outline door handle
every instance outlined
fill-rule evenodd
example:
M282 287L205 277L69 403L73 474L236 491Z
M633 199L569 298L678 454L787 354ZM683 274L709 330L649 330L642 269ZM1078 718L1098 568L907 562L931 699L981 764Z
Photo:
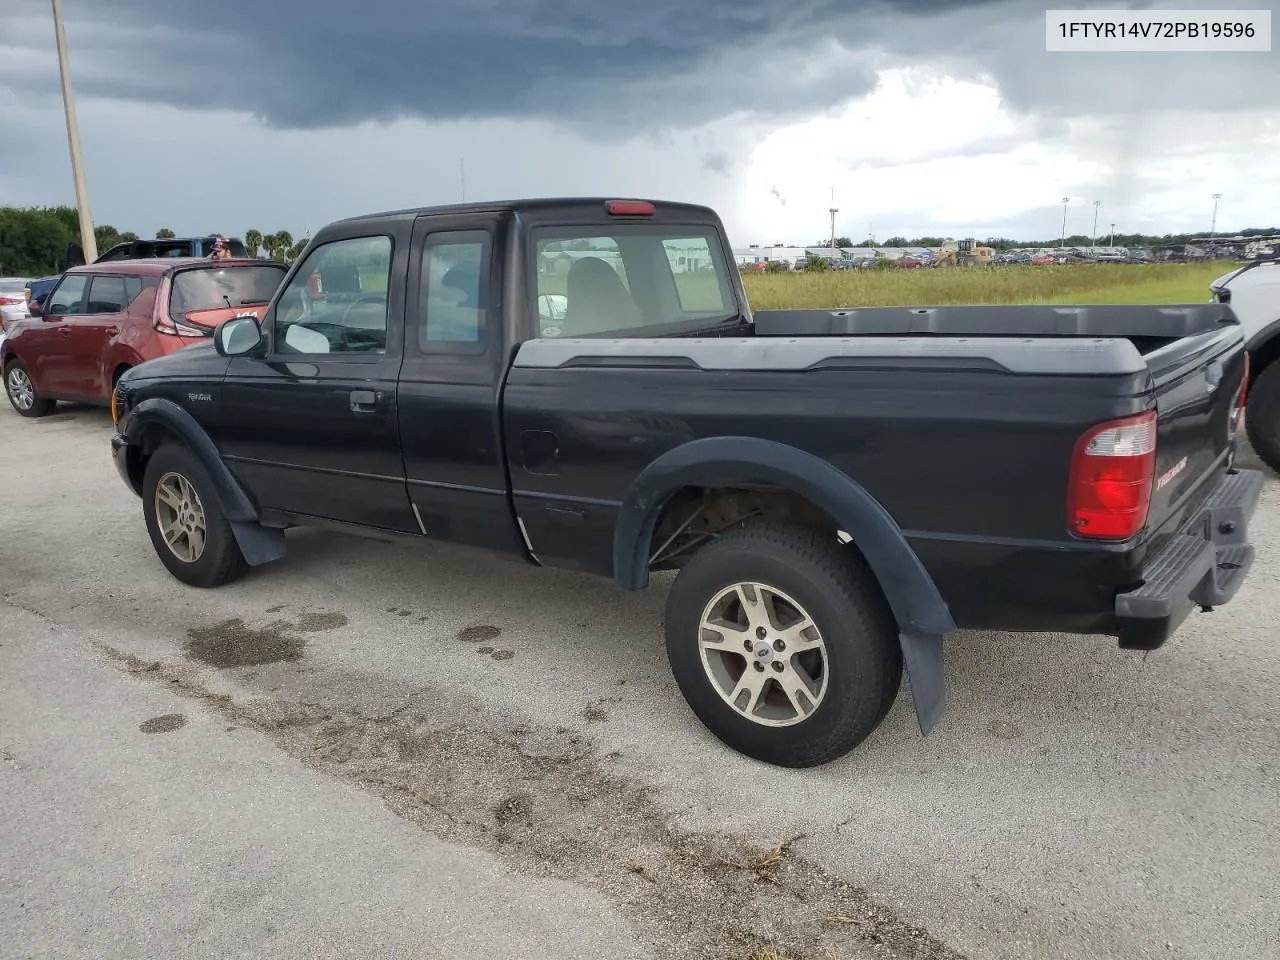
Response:
M368 390L353 390L350 394L350 411L358 413L366 413L373 412L376 406L377 400L377 395L374 391Z
M114 336L119 333L119 328L116 326L110 326L105 329L105 333L109 336Z
M70 328L66 326L62 326L57 328L60 335L68 336L70 332Z

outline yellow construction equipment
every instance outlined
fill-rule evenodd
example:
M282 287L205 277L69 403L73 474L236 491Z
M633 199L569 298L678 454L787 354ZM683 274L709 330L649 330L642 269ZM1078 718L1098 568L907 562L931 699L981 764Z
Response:
M978 245L972 237L958 241L947 240L938 254L937 259L939 266L980 266L989 264L994 256L994 248Z

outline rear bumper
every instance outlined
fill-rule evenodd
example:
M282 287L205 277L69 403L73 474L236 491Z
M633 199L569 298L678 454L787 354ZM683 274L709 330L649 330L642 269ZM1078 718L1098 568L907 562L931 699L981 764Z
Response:
M1248 534L1249 521L1256 509L1265 476L1259 470L1241 470L1226 475L1206 500L1194 519L1144 560L1142 571L1143 586L1115 597L1115 610L1120 646L1126 649L1154 650L1164 644L1196 606L1206 610L1231 601L1247 575L1255 555Z

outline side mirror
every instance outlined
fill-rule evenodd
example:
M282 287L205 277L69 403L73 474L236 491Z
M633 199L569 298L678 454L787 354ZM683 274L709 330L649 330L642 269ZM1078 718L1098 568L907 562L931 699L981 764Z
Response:
M39 302L32 301L27 304L28 312L33 316L41 316L43 308Z
M244 356L252 352L262 341L262 332L255 315L233 317L219 324L215 329L213 337L216 352L220 355L226 357Z

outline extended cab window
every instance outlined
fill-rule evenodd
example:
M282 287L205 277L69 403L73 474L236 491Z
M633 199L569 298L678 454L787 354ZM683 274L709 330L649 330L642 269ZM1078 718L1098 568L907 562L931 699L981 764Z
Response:
M94 276L90 288L88 301L83 313L90 314L118 313L123 310L126 302L125 279L121 276L103 276Z
M428 237L424 251L420 292L418 340L421 352L449 352L482 353L485 310L489 297L489 236L483 231L438 232Z
M88 275L82 274L65 276L49 298L44 313L50 316L65 316L82 312L81 306L89 279Z
M628 224L620 224L607 231L544 227L533 232L540 337L627 337L659 335L666 331L710 325L734 317L737 312L719 237L710 228Z
M273 333L273 350L279 353L328 354L385 353L388 322L388 290L393 242L386 235L333 241L317 247L309 254L277 302Z

